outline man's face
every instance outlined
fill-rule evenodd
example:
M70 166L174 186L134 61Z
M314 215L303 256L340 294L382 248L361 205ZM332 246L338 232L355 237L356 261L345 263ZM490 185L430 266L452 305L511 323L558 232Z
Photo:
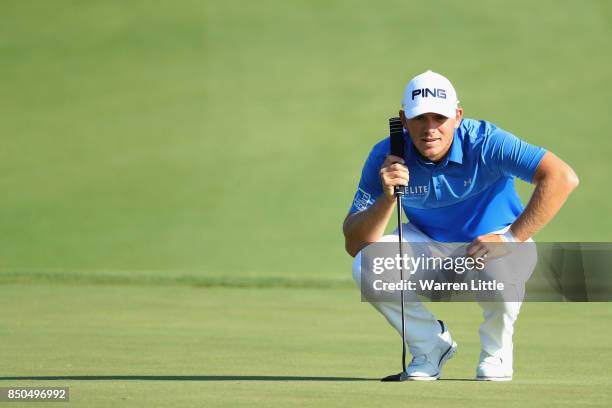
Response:
M400 115L403 125L408 131L414 145L422 156L431 161L436 162L442 160L446 155L450 149L453 140L454 132L461 120L463 112L459 107L455 118L451 118L435 113L425 113L410 119L406 119L403 111L400 111Z

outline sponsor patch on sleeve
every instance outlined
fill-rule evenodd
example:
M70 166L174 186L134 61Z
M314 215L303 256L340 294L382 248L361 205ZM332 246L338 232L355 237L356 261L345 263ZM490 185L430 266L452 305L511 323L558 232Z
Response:
M354 200L353 205L358 211L362 211L366 209L373 204L372 195L359 188L355 196Z

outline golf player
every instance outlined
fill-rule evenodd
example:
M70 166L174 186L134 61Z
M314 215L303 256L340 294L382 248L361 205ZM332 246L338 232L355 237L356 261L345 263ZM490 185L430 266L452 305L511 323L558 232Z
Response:
M530 144L486 121L464 118L454 87L448 79L437 73L428 71L413 78L406 86L399 115L404 129L405 148L404 157L390 156L390 141L388 136L373 147L365 163L353 202L343 225L346 251L353 257L353 277L359 286L361 279L361 250L372 242L398 241L397 230L394 235L383 236L386 227L396 208L394 186L408 186L407 192L402 198L402 206L409 222L401 227L405 242L454 242L467 243L467 254L473 257L486 257L496 243L528 241L555 216L578 183L577 175L566 163L549 151ZM445 323L437 319L420 301L413 299L405 304L406 340L412 359L406 370L407 378L413 380L435 380L440 377L442 366L454 353L457 347ZM513 373L513 330L522 302L508 302L479 302L483 310L483 321L479 330L481 351L476 370L477 380L511 381ZM373 306L401 333L400 301L396 303L372 302ZM536 186L528 203L524 208L513 186L517 177ZM535 265L535 260L526 267L530 275Z

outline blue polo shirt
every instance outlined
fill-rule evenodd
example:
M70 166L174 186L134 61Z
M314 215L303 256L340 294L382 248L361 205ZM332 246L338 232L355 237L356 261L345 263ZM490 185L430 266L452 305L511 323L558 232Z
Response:
M546 150L528 143L486 121L463 119L455 134L449 153L438 163L430 162L418 154L408 133L404 131L405 147L404 158L410 174L408 194L402 197L402 207L410 222L437 242L469 242L478 236L499 230L513 223L524 209L514 187L514 177L530 182ZM367 158L353 202L350 214L369 208L383 192L379 174L380 169L390 150L390 140L388 136L375 145Z

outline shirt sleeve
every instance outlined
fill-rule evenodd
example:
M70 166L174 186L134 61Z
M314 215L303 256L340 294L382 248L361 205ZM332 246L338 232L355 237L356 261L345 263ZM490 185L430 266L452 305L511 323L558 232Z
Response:
M530 144L522 140L510 133L498 128L494 128L488 136L486 141L483 146L482 157L485 164L492 171L502 176L506 176L517 177L527 182L531 181L542 158L547 151L543 148Z
M357 190L354 196L353 202L349 212L351 214L365 210L371 206L382 193L382 187L379 175L380 168L386 156L377 145L371 151L363 167Z

